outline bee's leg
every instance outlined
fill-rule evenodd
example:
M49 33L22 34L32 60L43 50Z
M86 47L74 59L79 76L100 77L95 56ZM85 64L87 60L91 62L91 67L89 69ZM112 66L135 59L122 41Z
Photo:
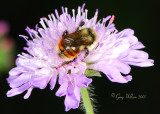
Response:
M81 21L79 27L81 27L86 23L84 21Z
M97 45L95 48L96 50L99 45L99 41Z
M74 62L77 58L77 57L72 60L68 61L67 61L61 64L58 68L64 65Z
M64 31L62 36L69 34L68 33L68 31L66 30Z
M64 62L59 66L55 69L61 68L60 67L70 63L74 61L75 59L75 58L72 60Z
M83 21L81 21L78 28L77 28L76 32L79 31L80 27L81 27L86 23Z
M86 58L88 56L89 52L90 51L86 48L85 47L86 52L84 58Z
M68 64L76 60L75 59L75 58L72 60L64 62L64 64Z

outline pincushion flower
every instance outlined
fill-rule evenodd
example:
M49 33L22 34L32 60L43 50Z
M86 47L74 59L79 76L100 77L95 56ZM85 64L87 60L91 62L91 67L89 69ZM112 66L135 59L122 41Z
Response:
M77 15L74 9L72 11L72 15L68 14L67 8L62 8L62 14L59 14L57 10L55 10L55 14L48 15L49 18L41 18L40 23L43 28L36 26L36 30L28 28L27 26L26 31L30 34L31 39L23 35L19 35L27 41L27 47L23 47L28 53L23 53L18 55L16 62L16 67L12 69L9 73L9 77L7 80L9 84L12 89L7 92L7 96L10 97L20 94L25 91L27 91L24 97L26 99L29 97L33 88L37 88L44 89L49 82L50 86L50 90L54 89L57 79L60 86L56 93L56 96L65 96L65 102L66 112L72 108L74 109L79 107L81 93L80 92L80 88L87 88L92 81L92 79L85 76L87 68L88 69L99 71L104 73L112 82L125 83L132 80L132 75L123 76L122 74L129 74L131 69L129 65L144 67L152 66L154 60L148 59L148 55L145 51L138 50L144 48L144 45L140 42L138 40L136 36L134 36L134 31L130 29L125 29L119 33L113 24L114 16L109 16L105 18L101 21L97 21L98 11L97 9L93 18L89 19L87 17L88 10L84 8L85 3L82 7L78 7ZM73 62L66 64L62 64L66 61L58 56L56 47L64 32L66 30L70 33L74 33L77 29L82 20L86 23L80 28L92 28L96 33L98 37L98 42L94 49L90 51L87 57L85 57L85 52L83 51L79 54ZM105 23L109 20L108 24Z
M7 72L8 72L9 69L13 67L14 63L14 54L15 48L14 50L15 44L14 40L13 38L9 36L10 27L8 23L6 21L2 20L0 20L0 72L1 74Z
M10 28L9 27L8 23L2 20L0 20L0 38L8 33Z

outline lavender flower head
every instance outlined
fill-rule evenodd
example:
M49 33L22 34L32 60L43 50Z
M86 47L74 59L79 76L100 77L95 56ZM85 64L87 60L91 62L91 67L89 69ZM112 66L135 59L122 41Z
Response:
M62 8L62 14L60 15L56 9L54 14L49 15L48 18L41 18L40 23L42 26L42 28L36 26L35 30L28 27L26 29L32 39L28 39L28 37L23 35L19 35L27 41L27 47L23 48L29 53L23 53L18 55L16 62L16 67L12 69L9 73L9 77L7 80L9 84L12 89L7 92L7 96L10 97L20 94L27 90L27 92L24 97L26 99L29 97L33 88L37 88L44 89L49 82L50 86L50 89L53 90L57 80L60 85L60 88L56 91L56 96L65 96L65 100L64 103L66 112L72 108L74 109L79 107L80 99L80 88L87 88L92 81L92 79L85 76L86 69L90 69L102 72L108 77L110 81L115 82L122 83L126 83L132 80L132 75L123 76L122 74L129 74L131 69L129 65L144 67L152 66L154 60L148 59L148 55L145 51L138 50L144 48L144 46L134 35L134 31L130 29L125 29L122 31L118 32L113 23L114 16L109 16L101 20L97 21L98 11L97 9L93 18L89 19L87 17L88 10L84 9L85 3L82 7L78 7L77 15L74 9L72 9L72 15L68 14L67 8ZM63 32L66 30L70 33L74 33L78 27L82 20L86 23L81 28L91 28L96 31L98 37L98 41L97 45L94 49L90 51L87 57L85 59L85 52L83 51L77 56L76 60L68 64L61 65L66 61L64 59L60 58L57 52L56 47L59 41L62 37Z

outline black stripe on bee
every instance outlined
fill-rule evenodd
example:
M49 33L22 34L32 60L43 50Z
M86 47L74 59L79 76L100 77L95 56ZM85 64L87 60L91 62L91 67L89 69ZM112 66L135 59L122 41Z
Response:
M71 52L71 48L69 47L64 48L66 49L67 53L73 56L75 55Z
M90 36L91 36L93 40L92 41L95 41L95 37L92 33L90 29L91 28L88 28L88 32ZM94 42L92 42L92 43L93 43Z
M61 56L64 52L64 50L60 49L60 52L58 54Z

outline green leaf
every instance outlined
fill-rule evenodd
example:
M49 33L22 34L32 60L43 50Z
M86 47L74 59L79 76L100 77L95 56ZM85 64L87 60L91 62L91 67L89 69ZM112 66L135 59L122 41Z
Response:
M94 76L101 77L101 75L99 71L92 70L90 69L86 69L85 72L85 76L90 77Z

